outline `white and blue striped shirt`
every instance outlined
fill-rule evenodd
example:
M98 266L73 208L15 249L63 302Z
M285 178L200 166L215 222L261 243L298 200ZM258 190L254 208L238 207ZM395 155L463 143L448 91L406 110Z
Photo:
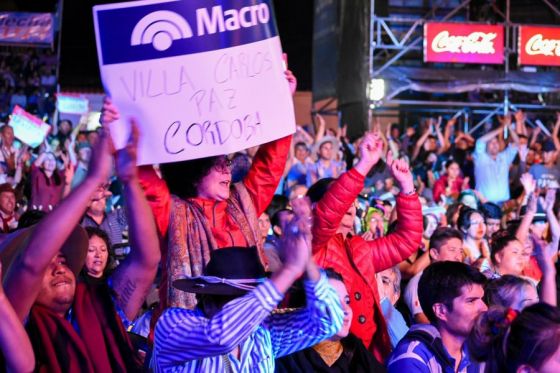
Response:
M180 308L171 308L165 311L157 323L155 331L155 341L151 365L155 372L273 372L276 358L307 348L335 334L342 327L343 314L338 295L328 282L323 273L320 280L315 283L308 281L304 284L308 304L305 308L291 312L270 314L283 297L270 280L268 280L246 295L227 303L220 312L210 319L206 318L200 310L188 310ZM240 357L238 360L231 352L239 345ZM229 362L231 369L226 368Z

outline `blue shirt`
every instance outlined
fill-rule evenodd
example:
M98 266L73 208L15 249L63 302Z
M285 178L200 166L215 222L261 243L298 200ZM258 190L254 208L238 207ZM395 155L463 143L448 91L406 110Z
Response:
M157 372L274 372L275 359L312 346L336 333L342 325L343 313L337 293L328 283L324 273L316 284L308 281L304 284L308 306L298 311L270 314L283 297L269 279L249 293L226 304L221 311L208 320L199 309L192 310L173 308L166 310L157 323L155 331L155 340L151 367ZM235 356L230 352L239 345L240 358ZM231 369L225 370L228 365Z
M499 203L506 201L510 199L509 181L509 172L510 166L514 159L517 153L517 146L511 144L504 150L498 154L495 160L490 157L486 151L486 142L478 140L476 143L475 150L473 155L474 159L474 171L476 183L476 190L482 193L485 198L490 202Z
M418 340L409 340L405 337L397 346L389 358L387 366L389 373L415 372L416 373L455 373L454 369L450 367L442 367L430 349L422 342ZM459 364L458 373L478 373L483 371L483 367L477 362L471 361L466 347L463 347L461 360ZM411 327L410 332L417 330L421 330L428 333L434 338L442 338L439 332L433 325L419 324ZM455 360L445 351L453 366L455 366Z

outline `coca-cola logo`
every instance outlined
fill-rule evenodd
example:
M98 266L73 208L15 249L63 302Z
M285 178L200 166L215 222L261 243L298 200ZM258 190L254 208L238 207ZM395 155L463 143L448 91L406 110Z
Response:
M440 53L444 52L457 53L486 54L492 54L496 53L494 44L497 34L493 32L486 33L484 32L473 32L468 35L461 36L457 35L450 35L450 31L441 31L432 39L431 47L434 52Z
M539 33L532 36L527 42L525 46L525 52L530 55L560 56L560 40L550 39L545 39L543 35Z

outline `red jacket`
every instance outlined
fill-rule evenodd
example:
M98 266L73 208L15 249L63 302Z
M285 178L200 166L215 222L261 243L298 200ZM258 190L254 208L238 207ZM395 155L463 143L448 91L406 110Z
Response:
M250 195L258 216L263 213L271 201L284 171L286 163L292 135L261 145L253 160L250 170L243 181ZM160 239L166 236L169 223L171 203L170 193L164 180L158 177L151 166L140 168L140 180L154 215ZM245 246L246 242L235 221L225 213L226 202L211 201L195 198L194 200L204 209L204 213L211 225L218 247L239 246Z
M441 202L441 196L445 194L448 183L448 175L443 175L434 183L433 192L433 200L437 203ZM464 179L461 177L457 177L451 186L451 196L455 199L458 197L462 190L462 186Z
M382 362L391 350L391 344L381 309L375 274L402 262L420 247L423 229L421 207L417 194L409 195L398 195L396 205L398 221L396 230L384 237L371 241L365 241L360 235L344 237L337 231L342 219L363 188L365 177L353 168L334 182L316 206L314 212L313 239L313 257L322 268L332 268L342 275L350 296L353 313L351 332L362 340L364 344Z

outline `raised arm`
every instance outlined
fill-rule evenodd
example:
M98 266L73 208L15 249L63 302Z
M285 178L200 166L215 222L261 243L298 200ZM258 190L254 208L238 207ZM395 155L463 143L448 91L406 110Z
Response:
M421 148L426 141L429 136L431 132L431 128L432 124L430 124L430 126L426 128L424 132L420 138L419 138L415 144L412 155L411 160L415 160L418 156L420 152Z
M507 114L503 119L504 123L504 126L508 128L508 132L514 144L517 145L519 144L519 137L516 131L513 130L511 124L511 114Z
M453 132L457 119L453 117L448 120L445 127L443 135L443 139L444 143L441 146L445 149L444 152L448 150L451 146L451 135Z
M129 237L132 250L125 260L116 270L111 277L117 303L124 312L129 320L133 320L137 315L154 280L160 258L159 242L154 221L147 201L139 182L136 164L136 156L138 137L138 130L134 122L132 122L131 136L125 148L116 153L116 166L117 174L124 186L123 191L125 202L126 214L129 227Z
M524 112L520 110L518 110L518 111L514 113L514 115L516 123L516 133L519 135L528 136L528 133L525 122L526 122L526 116Z
M52 259L59 251L74 229L79 223L94 193L107 181L111 168L111 160L108 134L102 134L96 146L92 155L87 177L81 184L51 212L42 219L35 229L20 257L15 260L5 280L5 292L19 318L23 321L27 315L39 292L44 275Z
M2 325L0 328L0 351L4 358L5 368L7 372L32 372L35 367L35 358L30 341L21 321L4 293L2 285L0 283L0 320L2 320ZM2 276L2 270L0 264L0 279Z
M414 189L413 178L407 163L403 160L393 160L390 154L387 162L391 169L393 176L398 183L401 191L397 197L396 209L397 211L397 226L395 231L383 237L367 242L370 247L373 261L377 271L382 271L393 266L398 264L407 258L415 251L419 249L421 244L423 225L421 206L418 196Z
M339 229L342 219L347 212L358 195L363 188L365 177L371 168L379 161L381 154L382 144L377 134L367 133L362 141L360 145L360 152L361 158L354 168L342 175L330 185L327 191L316 204L314 214L313 237L313 254L317 258L317 262L321 265L322 261L321 257L326 247L326 243L336 234Z
M557 116L555 124L553 130L552 135L552 139L554 143L556 151L560 151L560 140L558 137L560 130L560 113L556 113Z
M545 211L549 225L550 231L552 238L552 242L560 240L560 224L554 212L554 206L556 198L556 189L548 189L546 192L545 198L540 197L539 202L542 207Z
M440 115L437 122L435 126L436 135L438 139L440 146L437 152L437 154L442 154L447 150L446 145L446 141L441 129L442 118Z
M166 236L168 227L171 205L171 196L166 183L156 172L152 165L138 167L138 181L143 190L150 207L153 216L155 220L159 236L162 240ZM106 97L103 104L103 115L101 119L103 126L108 127L110 123L120 118L118 108L114 105L109 97Z
M316 117L318 122L318 126L315 132L314 143L315 144L319 142L325 135L326 129L326 123L323 117L318 113L316 113L315 116Z
M526 242L532 220L537 211L537 196L535 196L534 191L536 186L536 182L533 178L528 172L522 175L520 181L523 186L525 195L524 199L527 203L527 206L525 214L515 234L517 239L522 243Z
M539 135L541 131L541 128L539 127L534 127L532 133L531 138L529 144L529 148L533 148L533 147L536 143Z
M535 255L540 269L543 275L541 281L541 289L540 300L555 307L557 306L556 268L555 263L558 256L558 247L559 241L557 237L551 242L543 247L537 240L533 240Z

